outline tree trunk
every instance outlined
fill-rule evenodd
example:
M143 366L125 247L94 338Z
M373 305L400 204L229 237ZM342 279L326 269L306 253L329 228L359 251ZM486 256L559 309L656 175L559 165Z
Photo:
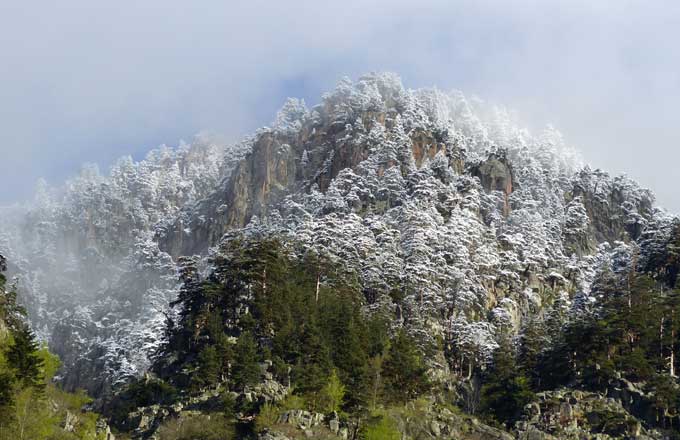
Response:
M318 271L317 273L316 288L315 297L315 301L317 304L319 300L320 284L320 274Z

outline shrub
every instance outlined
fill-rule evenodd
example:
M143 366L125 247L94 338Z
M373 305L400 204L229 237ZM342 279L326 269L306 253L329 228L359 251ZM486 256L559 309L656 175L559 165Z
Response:
M255 429L257 432L261 432L271 427L277 422L279 414L279 409L276 405L269 403L265 403L261 408L255 420Z
M297 409L307 409L307 403L304 397L297 395L293 394L289 394L286 398L279 403L279 406L282 411L287 411Z
M174 418L166 421L160 426L158 433L160 439L167 440L229 440L235 438L234 430L228 419L224 416L219 414L212 414L210 415L198 415L180 419Z
M401 433L397 430L393 421L389 417L383 416L376 421L366 427L362 436L362 440L401 440Z

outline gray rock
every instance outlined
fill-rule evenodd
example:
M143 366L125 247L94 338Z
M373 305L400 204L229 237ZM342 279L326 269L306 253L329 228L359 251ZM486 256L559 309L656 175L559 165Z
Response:
M290 440L290 438L283 434L279 432L273 431L267 431L263 433L262 433L258 436L258 440Z
M73 432L75 431L75 427L78 422L78 417L74 414L67 410L67 411L63 425L63 429L67 432Z
M334 418L329 421L329 429L335 434L337 434L338 433L340 429L340 425L339 420Z
M430 431L434 436L438 438L440 436L441 432L441 428L438 422L437 422L433 420L433 421L430 422Z

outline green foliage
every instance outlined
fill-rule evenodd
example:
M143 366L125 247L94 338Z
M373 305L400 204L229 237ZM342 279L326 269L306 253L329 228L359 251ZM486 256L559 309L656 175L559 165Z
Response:
M566 322L559 332L553 334L552 343L544 350L537 349L536 339L541 340L540 332L527 331L527 336L521 339L520 354L521 368L529 374L533 368L536 372L532 377L534 386L540 389L549 389L566 386L578 386L605 393L611 386L621 386L617 383L621 376L633 382L646 383L645 387L657 412L658 423L662 428L680 424L680 402L677 391L680 387L674 375L678 370L678 353L680 349L680 291L668 290L646 275L631 272L623 277L616 277L606 272L595 286L600 298L594 309Z
M288 394L279 404L279 406L282 411L286 411L298 409L307 409L307 403L303 397L295 394Z
M361 314L359 307L359 301L353 298L354 293L350 291L341 292L325 297L319 311L320 320L323 324L322 330L329 350L331 359L348 391L348 402L350 406L358 406L363 404L365 400L368 382L368 361L369 337L367 321Z
M269 403L265 403L261 408L255 419L255 428L256 432L261 432L272 427L277 421L279 416L279 408L275 404Z
M217 414L212 414L208 415L198 415L181 418L172 418L165 421L160 427L158 431L158 437L164 440L229 440L235 438L235 434L234 429L230 421L224 416Z
M298 393L311 393L318 392L324 384L331 369L332 364L328 347L324 342L316 321L307 322L302 331L299 342L301 347L298 359L295 360L296 364L293 374L294 382Z
M541 361L541 356L548 344L549 339L547 335L547 330L544 322L540 319L536 317L530 317L522 329L519 340L520 346L518 357L518 361L524 373L531 381L534 386L540 389L542 376L539 374L539 365Z
M394 422L388 416L379 416L366 426L361 435L362 440L399 440L402 438L401 433L397 430Z
M49 382L44 388L24 385L21 381L16 381L8 389L12 392L11 405L2 405L2 415L0 419L0 438L40 440L46 439L93 440L101 438L96 434L96 423L99 417L96 413L82 411L83 406L92 401L84 392L68 393ZM63 431L62 424L68 412L74 415L74 430L70 432ZM53 359L57 357L53 355L49 355Z
M661 422L661 427L666 428L673 427L673 421L676 420L675 425L677 429L677 421L680 410L680 386L678 386L677 381L665 374L655 374L648 384L647 389L652 397L652 404L657 413L657 417Z
M249 331L245 331L238 339L235 349L235 363L232 376L233 382L236 389L241 390L247 386L252 385L258 382L260 377L260 368L258 361L257 345L253 336Z
M204 280L199 278L195 260L185 258L181 262L181 278L183 285L176 304L182 306L178 323L169 322L169 340L154 368L160 376L179 386L190 383L194 390L227 379L233 389L239 391L260 380L259 353L274 361L272 371L278 380L295 388L297 394L305 397L310 408L324 406L324 389L333 370L345 388L343 409L360 407L373 394L374 378L381 373L372 370L372 357L382 357L389 343L387 319L367 316L362 310L363 298L355 277L333 264L316 255L307 255L303 258L293 257L285 246L276 240L227 240L213 259L214 271ZM235 346L228 343L229 338L237 338Z
M236 414L236 400L232 394L227 392L222 394L220 399L221 401L221 408L224 415L226 417L229 419L234 419Z
M323 387L322 392L323 409L327 413L336 412L340 412L346 393L346 389L340 380L335 369L334 369L328 379L327 384Z
M510 341L506 337L494 353L492 367L486 376L485 383L482 388L481 406L484 413L499 422L511 425L519 416L523 407L533 399L533 394L530 388L528 380L517 366L513 349Z
M543 387L553 387L567 385L575 381L595 390L605 389L616 377L618 371L632 381L647 381L657 372L670 372L669 358L671 353L677 353L680 348L677 338L680 323L677 317L680 307L680 296L677 292L660 290L653 280L643 275L630 274L624 285L608 284L600 287L603 299L595 313L585 315L568 323L550 350L545 352L540 367L540 374L544 381ZM677 371L677 354L673 366Z
M6 371L0 371L0 408L8 408L12 406L14 401L14 392L13 388L14 376L10 372ZM2 419L2 415L0 413L0 419Z
M43 344L40 349L36 353L36 357L38 358L38 362L41 366L41 372L40 372L44 382L47 384L52 380L61 366L61 362L58 356L50 352L46 344Z
M139 380L131 383L115 396L109 404L108 412L112 417L112 424L120 428L125 428L124 423L128 413L139 407L148 406L154 404L172 404L177 398L177 391L172 385L158 379L150 379L146 380Z
M591 412L586 415L591 425L591 431L597 433L607 434L615 438L622 438L628 433L632 423L637 423L632 419L627 417L623 414L606 409L599 409Z
M97 414L82 411L83 406L91 401L83 392L73 393L64 392L51 382L60 365L59 358L49 352L46 346L39 347L32 332L25 321L23 309L16 304L16 295L15 291L6 292L6 278L0 273L0 327L8 330L0 334L0 438L22 440L54 440L58 439L71 440L99 440L96 433ZM66 432L61 426L68 412L75 416L73 432ZM5 260L0 255L0 272L5 269Z
M216 383L220 378L220 374L222 370L222 363L215 346L207 346L202 349L197 358L196 362L197 366L196 370L192 376L192 384L195 389L199 389L206 386Z
M40 387L43 383L41 379L41 372L43 364L38 352L38 345L32 332L27 325L23 325L18 330L13 333L13 343L9 348L6 353L7 362L14 371L15 378L26 386Z
M387 399L394 402L405 402L415 398L429 390L431 386L426 374L427 369L415 342L404 330L400 330L392 341L387 355L382 366L382 373L385 385L384 392Z

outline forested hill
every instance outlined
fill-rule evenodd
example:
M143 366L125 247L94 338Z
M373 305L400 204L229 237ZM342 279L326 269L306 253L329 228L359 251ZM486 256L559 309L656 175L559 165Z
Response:
M68 389L87 388L117 430L144 437L160 431L161 438L191 438L206 425L223 437L293 438L297 436L368 438L576 438L669 437L679 425L677 279L679 270L680 221L654 206L653 194L630 179L589 168L552 127L536 135L520 127L506 111L454 92L406 89L394 74L370 74L355 81L343 80L312 109L299 100L288 100L273 123L233 147L204 136L180 147L155 149L143 160L120 159L105 176L90 166L60 189L41 185L31 206L1 212L0 251L6 254L34 329L63 360L59 380Z

